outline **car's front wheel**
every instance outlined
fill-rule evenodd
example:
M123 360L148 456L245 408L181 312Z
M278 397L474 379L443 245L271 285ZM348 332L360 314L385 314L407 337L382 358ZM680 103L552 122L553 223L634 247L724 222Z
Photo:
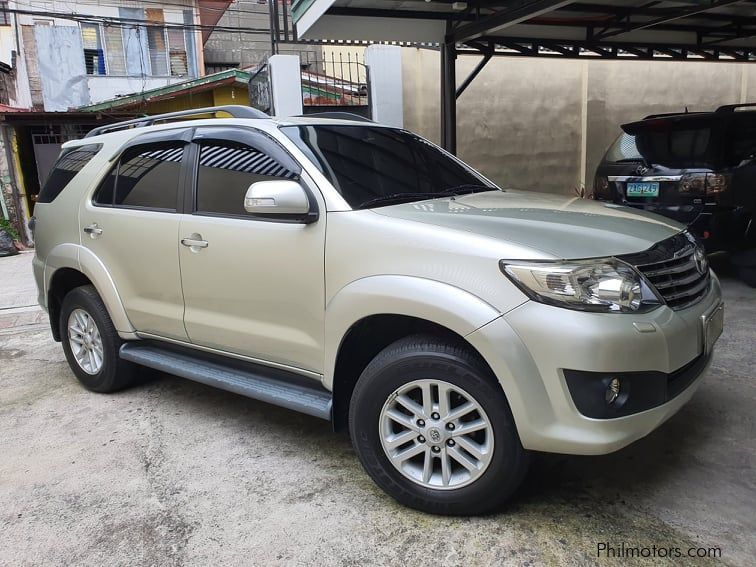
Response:
M77 378L87 389L98 392L112 392L126 387L134 381L135 365L120 359L118 352L122 342L110 318L106 308L94 287L89 285L73 289L65 296L61 307L59 324L61 340L68 363Z
M486 366L474 352L464 346L426 336L414 336L397 341L382 351L363 372L355 388L350 407L350 435L363 466L378 485L401 503L427 512L445 514L476 514L493 510L501 506L519 486L527 469L528 454L522 447L504 394Z

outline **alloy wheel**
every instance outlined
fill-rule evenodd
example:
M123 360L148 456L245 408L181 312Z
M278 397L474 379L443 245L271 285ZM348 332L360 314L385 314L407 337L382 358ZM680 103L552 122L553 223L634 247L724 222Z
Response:
M392 465L408 479L426 488L445 490L460 488L473 482L483 474L490 464L494 448L493 428L488 417L480 404L466 390L445 381L425 379L409 382L393 392L381 410L379 428L383 448Z
M93 317L86 311L80 308L76 308L70 314L68 320L68 337L70 348L79 367L85 372L91 375L99 373L103 366L104 358L102 338Z

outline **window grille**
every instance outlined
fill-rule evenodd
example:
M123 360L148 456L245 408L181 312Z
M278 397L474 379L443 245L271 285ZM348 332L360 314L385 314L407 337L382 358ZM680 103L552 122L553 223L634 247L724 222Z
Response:
M86 72L89 75L106 75L106 70L105 61L100 34L100 29L98 25L94 24L81 24L81 33Z

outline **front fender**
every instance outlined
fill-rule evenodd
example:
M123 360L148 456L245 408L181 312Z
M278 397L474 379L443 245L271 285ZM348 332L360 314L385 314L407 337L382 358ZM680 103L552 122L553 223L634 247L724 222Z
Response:
M331 298L326 307L325 320L325 357L323 385L332 391L336 360L342 340L353 325L365 317L384 314L404 315L426 320L445 327L463 337L500 316L501 312L475 295L456 287L430 279L397 275L383 275L363 278L346 285Z

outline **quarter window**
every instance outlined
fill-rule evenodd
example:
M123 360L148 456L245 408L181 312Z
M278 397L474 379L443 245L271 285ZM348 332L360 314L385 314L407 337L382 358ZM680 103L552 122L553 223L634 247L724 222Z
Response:
M101 183L94 198L94 203L101 205L107 205L109 206L113 204L113 198L117 174L117 166L111 170L107 176Z
M246 145L229 142L211 142L201 144L197 180L197 195L196 210L200 212L230 215L247 215L244 206L244 198L247 190L251 184L260 181L275 179L296 179L297 175L263 152Z
M143 145L130 148L122 155L117 165L102 182L94 200L98 204L172 211L176 210L180 173L184 150L184 143L171 141Z
M101 149L101 144L88 144L90 145L81 146L64 150L61 153L37 199L37 203L48 203L53 201L76 175L97 153Z

